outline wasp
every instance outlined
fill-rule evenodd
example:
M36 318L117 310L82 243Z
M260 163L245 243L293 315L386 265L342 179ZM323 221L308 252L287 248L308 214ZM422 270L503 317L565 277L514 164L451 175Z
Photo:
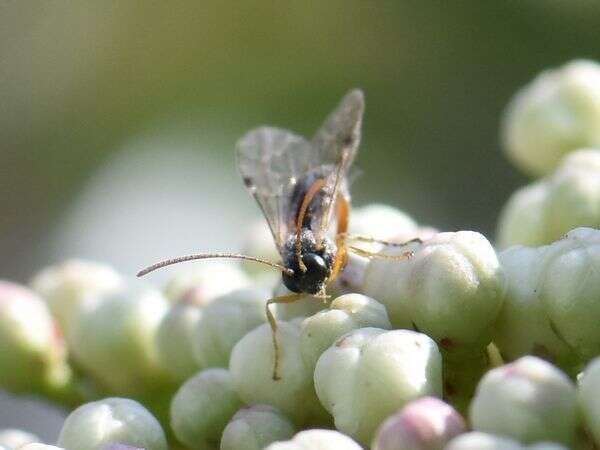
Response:
M270 299L266 302L266 314L272 330L274 353L273 380L279 380L279 346L277 338L277 323L270 307L274 303L292 303L306 294L325 300L327 286L336 279L348 262L348 251L367 257L378 256L397 259L411 257L411 251L394 257L370 252L348 244L349 241L379 242L390 245L404 245L408 243L393 243L367 237L353 236L348 233L350 209L349 172L360 144L364 102L363 91L356 89L345 95L338 106L328 117L311 141L289 131L273 127L261 127L251 130L240 139L236 146L237 166L247 189L257 202L271 231L282 262L275 262L236 253L200 253L162 261L140 271L137 276L142 276L159 268L186 261L213 258L234 258L262 263L281 271L283 283L291 293Z

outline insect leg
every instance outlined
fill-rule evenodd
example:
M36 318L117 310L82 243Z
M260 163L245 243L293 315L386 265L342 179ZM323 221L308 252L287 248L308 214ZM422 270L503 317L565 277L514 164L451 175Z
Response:
M274 352L274 357L273 380L279 380L280 378L278 371L279 367L280 351L276 333L278 329L277 322L269 307L272 304L279 304L292 303L300 299L304 295L302 294L294 293L269 299L266 304L266 313L272 332L272 337Z
M338 221L336 237L336 243L337 251L332 271L332 274L328 280L332 281L336 278L347 263L347 251L346 240L349 218L350 208L350 204L346 198L342 195L339 194L337 204L337 221Z
M410 258L415 255L413 251L404 252L399 255L389 255L382 253L372 252L356 247L352 246L348 246L348 250L360 256L368 258L378 258L396 260L400 261L401 260L405 260Z
M408 245L412 243L419 243L419 244L423 242L423 240L419 238L415 238L404 242L393 242L365 236L352 235L347 233L344 236L345 239L350 240L371 243L378 243L383 244L388 246L399 247Z

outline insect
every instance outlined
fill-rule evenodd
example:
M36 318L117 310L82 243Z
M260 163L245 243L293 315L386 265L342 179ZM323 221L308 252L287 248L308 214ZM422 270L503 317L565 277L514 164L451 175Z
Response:
M185 256L159 262L139 272L137 276L142 276L156 269L184 261L213 258L236 258L265 264L281 271L283 283L291 293L268 300L266 304L266 314L272 330L274 353L273 380L279 380L280 350L277 335L277 323L269 305L277 303L292 303L306 294L325 299L327 285L334 281L346 265L349 250L367 258L377 256L396 259L411 257L410 251L398 256L389 256L369 252L346 243L351 240L383 243L393 245L403 245L348 234L350 202L348 175L360 143L364 101L364 96L361 90L353 90L347 94L310 141L289 131L272 127L261 127L250 131L239 140L236 147L237 165L247 189L257 202L269 226L282 261L278 263L250 256L232 253L204 253ZM331 233L335 222L335 232Z

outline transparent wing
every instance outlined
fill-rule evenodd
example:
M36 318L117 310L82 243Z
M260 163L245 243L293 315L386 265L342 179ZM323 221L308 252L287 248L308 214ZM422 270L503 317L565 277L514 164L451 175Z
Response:
M348 184L348 172L357 152L360 143L362 119L364 111L364 93L360 90L353 90L344 96L337 108L330 114L313 138L312 142L317 158L322 164L333 168L328 176L325 189L327 196L323 206L323 212L313 225L318 240L322 239L327 231L332 219L338 193L349 199Z
M299 180L304 178L311 170L314 157L314 150L309 142L300 136L286 130L270 127L262 127L250 131L239 140L236 147L238 168L243 178L244 183L261 208L270 228L278 248L281 251L288 236L295 231L294 191Z
M364 106L362 91L352 91L344 97L341 103L327 119L310 143L300 136L286 130L270 127L263 127L251 130L237 142L237 164L246 186L261 208L273 234L277 246L281 254L288 237L296 233L296 224L298 212L306 194L313 183L323 180L323 187L311 202L306 215L308 222L302 225L311 227L318 242L324 237L332 217L337 193L342 192L347 195L347 173L356 153L360 139L360 128Z

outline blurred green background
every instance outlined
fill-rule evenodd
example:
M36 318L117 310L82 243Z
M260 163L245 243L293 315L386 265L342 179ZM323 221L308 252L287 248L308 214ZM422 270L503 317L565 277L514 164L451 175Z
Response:
M218 250L237 246L248 220L259 214L235 173L233 151L234 141L248 129L266 122L310 135L349 87L363 87L367 101L363 143L357 162L364 174L353 186L354 203L383 202L402 208L422 223L449 230L466 229L480 230L492 239L499 209L512 191L527 180L502 155L497 131L502 111L515 91L542 70L581 57L600 59L600 2L595 0L433 1L259 1L245 2L209 1L79 1L75 2L7 1L0 3L0 187L0 276L23 281L45 264L64 257L81 256L105 260L130 273L154 259L192 250Z

